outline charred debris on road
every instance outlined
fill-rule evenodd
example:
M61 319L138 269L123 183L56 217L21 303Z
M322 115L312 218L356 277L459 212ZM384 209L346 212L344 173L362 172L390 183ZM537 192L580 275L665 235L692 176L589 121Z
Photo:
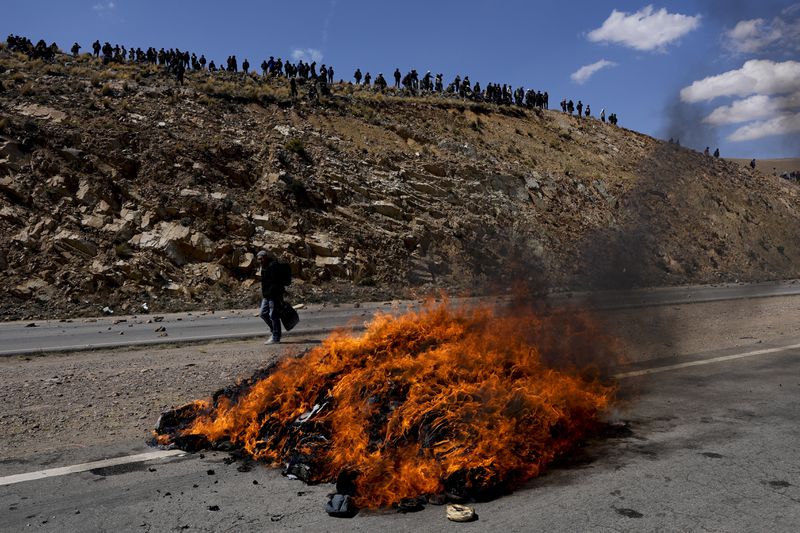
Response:
M399 512L414 512L429 504L458 503L496 498L538 475L552 462L568 455L588 439L608 432L604 416L615 402L616 386L605 370L622 359L614 340L605 335L585 312L554 311L542 315L531 309L452 308L431 303L425 309L400 316L378 315L359 336L341 330L299 357L288 357L235 384L217 391L210 399L196 401L161 414L151 444L194 452L209 449L231 452L232 456L282 467L283 474L309 483L336 483L336 491L325 508L332 516L353 516L360 509L395 507Z

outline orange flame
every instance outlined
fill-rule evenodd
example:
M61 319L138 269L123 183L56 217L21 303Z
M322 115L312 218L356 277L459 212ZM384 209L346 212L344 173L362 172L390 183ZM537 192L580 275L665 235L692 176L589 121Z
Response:
M201 436L212 443L230 441L255 458L274 464L294 460L313 464L309 481L332 481L342 472L355 472L356 504L360 507L384 507L408 497L449 492L481 496L537 476L546 465L597 430L600 417L613 400L615 385L601 383L598 363L616 356L614 345L585 315L559 312L543 315L520 310L505 315L490 309L451 309L446 302L398 317L383 314L376 317L361 337L339 331L301 358L285 358L272 373L231 396L219 395L214 402L191 403L191 420L179 436ZM163 435L157 438L162 445L172 440Z

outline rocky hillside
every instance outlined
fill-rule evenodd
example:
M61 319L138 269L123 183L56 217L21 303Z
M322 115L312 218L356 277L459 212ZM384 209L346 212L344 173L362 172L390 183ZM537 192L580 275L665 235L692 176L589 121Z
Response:
M258 297L254 252L267 247L292 264L296 279L290 291L296 301L422 295L441 288L465 294L501 290L519 281L560 288L671 284L798 277L800 268L798 186L598 121L438 97L418 98L384 95L342 84L320 102L290 101L284 80L263 81L239 75L191 73L182 88L155 66L103 66L87 58L60 57L51 65L0 49L0 315L1 319L99 313L106 305L118 313L160 310L252 305Z

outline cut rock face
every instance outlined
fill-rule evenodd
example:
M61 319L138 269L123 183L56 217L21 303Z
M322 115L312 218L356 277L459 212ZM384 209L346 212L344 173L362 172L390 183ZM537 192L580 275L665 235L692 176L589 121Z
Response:
M176 265L183 265L191 261L208 261L214 257L215 246L203 233L194 231L190 228L175 222L161 222L151 231L145 232L134 238L131 243L145 249L152 248L162 250Z
M276 80L243 81L225 73L188 81L176 102L172 77L163 69L145 73L138 64L110 70L88 61L76 69L73 59L60 55L41 72L41 62L0 52L0 249L7 278L0 286L0 318L17 319L30 315L61 316L92 313L113 299L130 301L145 297L161 310L248 304L258 294L257 265L250 257L263 247L293 265L292 298L351 300L409 298L441 290L453 293L496 293L532 277L565 289L613 288L624 283L645 286L800 278L800 225L785 222L800 218L800 189L797 184L764 175L595 120L578 120L555 111L537 112L451 98L364 98L367 88L332 84L334 108L301 98L290 109ZM47 272L56 290L67 297L44 306L11 290L25 282L31 268ZM112 266L119 258L137 266L129 277L79 279L88 256ZM57 221L52 227L40 225L47 218ZM20 75L32 83L9 82ZM217 262L226 272L206 267ZM54 261L45 251L59 251Z
M91 242L83 238L78 235L67 230L63 230L54 237L54 246L60 250L79 254L85 257L94 257L97 253L97 247Z

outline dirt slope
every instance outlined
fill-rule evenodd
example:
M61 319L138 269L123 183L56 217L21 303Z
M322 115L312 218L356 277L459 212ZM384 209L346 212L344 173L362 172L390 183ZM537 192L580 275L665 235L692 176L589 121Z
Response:
M798 277L800 262L797 185L665 143L635 132L585 119L436 97L400 98L339 84L321 103L291 102L284 81L192 73L182 88L155 67L102 66L84 57L45 64L0 49L0 319L98 313L107 304L118 313L182 308L251 305L258 297L254 252L265 246L291 262L296 278L291 288L294 299L378 298L427 293L439 287L464 293L504 289L519 280L550 288L673 284Z

